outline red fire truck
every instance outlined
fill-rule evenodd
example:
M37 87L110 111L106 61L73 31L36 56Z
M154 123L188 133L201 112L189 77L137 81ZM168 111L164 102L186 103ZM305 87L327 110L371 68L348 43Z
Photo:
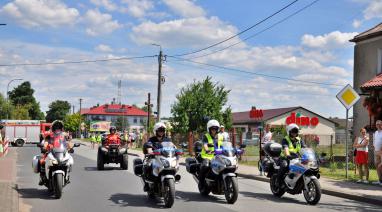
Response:
M38 143L43 140L44 136L51 127L51 123L45 123L44 121L36 120L1 120L0 123L4 126L5 130L5 136L11 144L13 146L22 146L26 143Z

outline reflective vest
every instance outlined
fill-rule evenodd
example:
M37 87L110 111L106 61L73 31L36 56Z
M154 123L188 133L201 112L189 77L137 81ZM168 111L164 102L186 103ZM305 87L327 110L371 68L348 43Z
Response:
M294 146L289 136L285 136L285 138L288 143L288 149L290 154L298 154L300 152L301 148L301 140L298 136L296 139L297 140L296 145L296 149ZM285 157L285 152L283 151L282 150L281 157Z
M207 159L211 160L214 156L214 154L213 153L209 154L206 152L204 146L203 146L201 154L201 156L203 159ZM213 144L214 146L214 147L209 147L207 148L211 151L213 151L215 150L215 146L213 139L209 133L206 133L205 135L208 141L208 144ZM218 134L218 137L217 148L221 148L220 147L223 141L223 136L222 136Z
M93 136L92 134L90 138L92 142L96 142L96 137L93 133Z
M96 136L96 141L100 143L102 139L102 136L100 134Z

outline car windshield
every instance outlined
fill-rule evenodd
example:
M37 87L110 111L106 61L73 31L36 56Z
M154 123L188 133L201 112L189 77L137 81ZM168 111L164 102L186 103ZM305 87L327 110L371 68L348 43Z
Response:
M171 142L162 142L161 144L161 148L160 150L162 155L166 157L174 157L176 149L175 145Z
M217 150L217 152L220 152L221 150L221 154L228 157L233 157L235 153L235 149L233 147L231 142L224 142L220 145L220 149Z

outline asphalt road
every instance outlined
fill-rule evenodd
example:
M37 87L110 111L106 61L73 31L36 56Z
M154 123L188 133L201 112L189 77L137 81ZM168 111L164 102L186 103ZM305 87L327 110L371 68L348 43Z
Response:
M96 171L96 151L84 146L78 147L73 155L75 163L71 175L71 183L65 187L62 198L58 200L49 194L46 188L38 185L38 174L34 174L31 167L32 156L39 154L39 149L33 145L27 145L17 149L18 154L17 165L17 181L20 198L20 211L38 212L51 211L57 212L66 211L83 212L92 211L154 211L163 210L188 212L203 211L213 212L217 211L221 212L230 211L280 211L285 212L310 211L382 211L382 207L330 196L323 195L319 204L315 206L307 205L302 195L295 196L287 194L281 198L276 198L271 194L268 183L243 178L239 178L239 186L240 192L238 200L234 205L227 204L223 196L212 195L206 198L202 197L198 192L196 184L191 175L186 172L185 167L181 166L180 173L182 177L181 183L176 184L176 198L174 206L170 209L165 209L162 201L148 199L139 178L132 173L132 161L134 156L129 157L129 171L120 170L117 166L109 166L103 171Z

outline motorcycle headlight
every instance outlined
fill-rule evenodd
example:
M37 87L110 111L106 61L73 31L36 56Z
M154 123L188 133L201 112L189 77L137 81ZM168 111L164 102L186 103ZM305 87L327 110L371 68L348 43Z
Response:
M232 166L237 166L237 158L234 158L232 161Z
M168 161L165 159L161 158L160 160L164 167L164 168L168 168L170 165L169 161Z
M174 159L171 163L171 167L176 167L177 165L177 161L175 160Z
M50 160L52 166L53 165L57 165L58 163L58 161L54 159L55 160Z

